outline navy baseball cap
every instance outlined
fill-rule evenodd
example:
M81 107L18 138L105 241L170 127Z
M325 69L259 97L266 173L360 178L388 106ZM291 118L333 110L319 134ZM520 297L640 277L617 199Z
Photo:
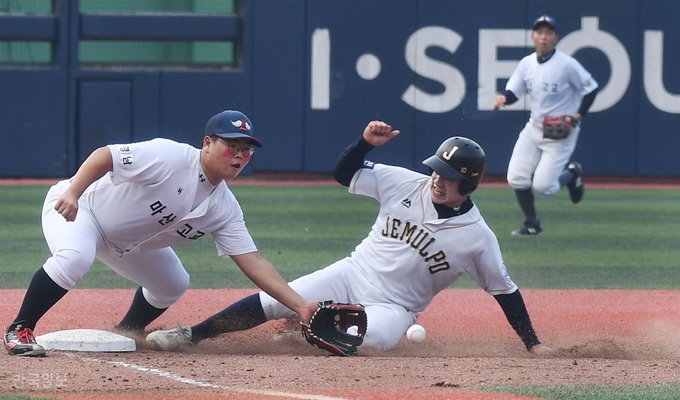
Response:
M541 25L546 25L550 28L555 31L557 31L557 25L555 20L553 17L546 15L542 15L535 20L533 24L533 30L535 30Z
M262 142L253 136L253 125L245 114L234 110L226 110L211 117L206 126L205 135L208 136L216 135L223 138L234 139L246 138L255 146L262 147Z

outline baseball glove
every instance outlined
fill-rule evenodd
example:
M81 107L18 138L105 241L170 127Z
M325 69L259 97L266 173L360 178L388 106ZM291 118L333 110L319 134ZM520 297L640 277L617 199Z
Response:
M337 356L351 356L357 354L357 347L363 343L363 338L366 332L367 324L367 317L363 306L343 303L335 303L331 299L320 303L308 324L301 323L302 327L302 333L308 343L325 350ZM357 333L353 334L346 331L351 327L356 327Z
M543 120L543 138L559 140L567 138L570 134L573 128L577 126L578 122L572 115L562 115L560 116L545 116Z

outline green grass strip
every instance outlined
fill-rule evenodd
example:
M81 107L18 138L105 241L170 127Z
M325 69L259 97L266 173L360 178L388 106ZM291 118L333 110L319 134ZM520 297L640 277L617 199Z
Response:
M650 400L674 400L680 398L680 384L656 384L652 385L560 385L512 386L508 385L480 388L480 390L514 394L518 395L538 397L547 400L637 400L641 399Z
M588 189L581 204L572 205L565 190L550 198L537 196L536 206L544 229L543 235L532 237L514 237L509 234L523 222L511 188L482 188L474 193L473 198L499 239L505 262L513 278L521 288L650 289L680 289L680 279L674 279L680 269L680 190L654 189ZM378 203L373 199L349 194L346 188L339 186L236 186L232 187L244 210L247 225L262 254L276 266L285 278L291 280L325 266L348 255L368 233L378 210ZM4 224L0 234L0 253L2 257L0 288L25 288L36 269L42 266L49 253L41 231L40 213L47 186L0 186L0 220ZM196 243L174 247L191 276L193 288L228 288L255 287L230 260L218 259L213 241L207 236ZM84 288L131 288L136 286L117 275L98 261L78 286ZM477 288L476 284L464 277L454 287Z

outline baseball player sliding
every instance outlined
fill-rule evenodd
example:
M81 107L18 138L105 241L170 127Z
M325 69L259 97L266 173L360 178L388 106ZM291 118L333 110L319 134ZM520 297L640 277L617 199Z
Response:
M544 15L535 20L531 36L536 52L522 59L506 84L506 90L495 98L494 110L515 102L525 93L531 96L531 117L520 133L513 150L507 173L508 184L514 189L516 198L524 216L524 224L512 232L513 235L539 235L543 230L536 212L533 190L547 196L557 193L561 188L567 185L572 203L580 202L584 193L581 163L569 161L575 149L580 131L580 123L593 103L598 90L598 84L578 61L555 48L559 38L554 18Z
M49 190L43 206L42 219L44 234L52 255L33 276L18 314L4 335L4 344L9 354L23 356L42 356L46 350L36 342L33 331L40 318L80 281L97 258L122 276L140 285L129 310L117 327L121 330L141 333L145 327L181 297L189 285L189 276L171 246L194 241L210 233L214 239L219 257L231 257L242 271L259 287L298 314L303 321L308 321L319 305L315 302L308 302L293 291L270 263L260 255L245 225L242 210L225 181L236 177L248 163L256 147L263 144L253 136L253 125L242 112L227 110L214 116L208 121L200 150L188 145L164 139L156 139L145 142L104 146L94 151L71 179L59 182Z
M431 177L407 169L365 161L365 157L374 147L382 145L401 133L382 121L371 121L361 137L343 152L334 170L334 178L352 193L372 197L380 203L379 214L368 235L349 256L325 268L294 280L289 285L305 298L321 301L327 299L364 305L367 318L367 328L362 346L385 350L395 346L438 292L448 287L462 275L466 273L497 300L511 325L532 354L545 355L552 353L551 349L541 344L533 328L521 294L506 270L497 239L470 198L482 178L486 165L486 154L476 142L463 137L452 137L443 142L435 154L422 162L432 170ZM227 332L249 329L272 319L291 318L294 314L268 294L261 292L243 299L194 326L152 332L146 337L150 347L159 350L173 350L184 343L200 341Z

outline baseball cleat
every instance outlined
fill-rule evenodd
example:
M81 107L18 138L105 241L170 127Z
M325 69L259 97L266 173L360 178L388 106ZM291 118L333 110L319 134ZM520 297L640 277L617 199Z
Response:
M175 329L167 330L157 330L147 335L146 340L148 345L152 350L163 351L171 351L179 349L183 345L191 343L192 333L190 327L182 327L178 322Z
M580 202L583 197L584 193L584 187L582 177L582 167L580 163L576 162L573 162L568 165L567 169L575 176L575 179L567 184L571 201L575 204Z
M525 222L523 226L511 232L512 236L532 236L541 234L543 231L541 227L540 228L540 223Z
M33 332L30 328L22 328L22 325L17 325L16 328L5 333L3 340L5 347L9 354L20 356L31 356L35 357L44 356L46 353L46 349L36 342Z

